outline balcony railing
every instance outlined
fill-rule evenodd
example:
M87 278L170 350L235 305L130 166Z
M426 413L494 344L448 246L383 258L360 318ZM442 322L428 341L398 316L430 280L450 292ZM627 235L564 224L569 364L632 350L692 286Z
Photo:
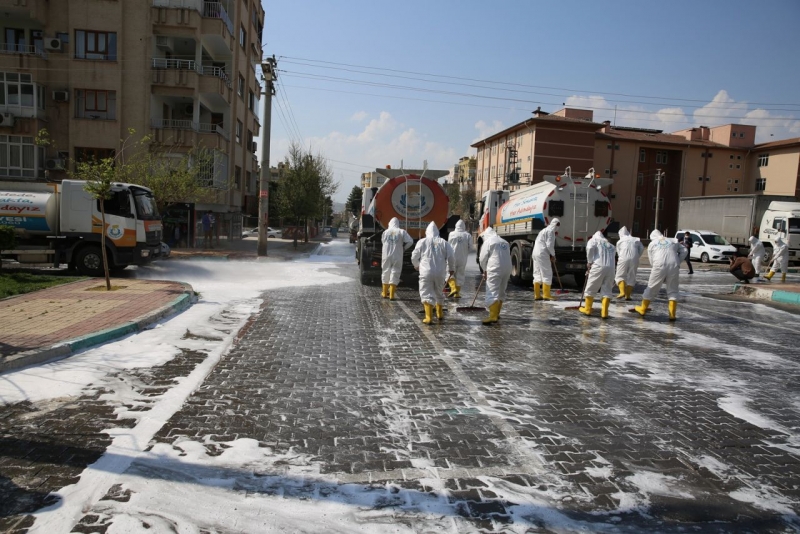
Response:
M234 35L234 27L227 13L221 3L222 2L217 2L205 1L203 11L202 13L203 17L221 19L226 25L231 35Z
M47 59L48 55L43 49L37 46L29 45L22 45L11 43L0 44L0 53L5 54L11 54L34 55L38 56L44 59Z
M207 66L198 65L194 60L190 60L169 58L153 58L152 65L153 69L192 70L204 76L211 76L219 78L223 80L228 88L232 88L232 84L223 67Z
M168 129L191 130L200 133L209 133L218 134L228 142L230 139L229 133L219 125L207 123L198 123L191 120L157 119L151 119L151 127L155 129Z

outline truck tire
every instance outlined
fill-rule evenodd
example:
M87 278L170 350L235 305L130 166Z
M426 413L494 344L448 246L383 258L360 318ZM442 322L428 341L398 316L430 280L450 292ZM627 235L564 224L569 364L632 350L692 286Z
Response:
M513 284L517 285L521 285L523 283L522 274L523 267L522 264L522 253L519 247L515 246L516 247L512 247L511 254L511 273L510 280Z
M99 245L91 245L82 248L76 255L75 264L77 271L85 276L97 277L103 276L104 272L102 256L102 251Z
M374 273L369 271L368 267L370 263L369 258L365 258L365 251L368 247L364 246L362 237L362 241L359 245L359 260L358 258L360 277L360 281L362 285L375 285L376 281Z

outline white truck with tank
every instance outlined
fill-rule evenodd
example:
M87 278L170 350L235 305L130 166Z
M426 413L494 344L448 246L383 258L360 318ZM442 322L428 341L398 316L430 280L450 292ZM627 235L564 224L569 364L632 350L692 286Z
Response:
M749 238L754 235L763 243L766 251L764 261L769 261L777 238L781 237L788 245L790 263L800 263L800 203L793 196L755 195L729 195L698 197L687 197L680 200L678 224L680 228L717 233L741 252L745 252L749 247Z
M356 248L356 257L359 267L361 283L365 285L380 283L382 254L382 245L381 236L394 216L399 220L400 227L406 230L415 242L424 237L426 229L432 221L436 224L442 238L447 239L450 230L460 218L456 215L449 216L449 198L444 189L436 180L450 173L446 170L422 170L383 169L377 168L376 172L386 179L380 187L364 188L362 195L362 213L358 221L358 229L355 236ZM401 279L407 283L419 278L411 262L413 246L404 253Z
M556 232L555 251L555 266L559 276L572 275L578 288L584 285L587 267L585 248L588 241L596 231L605 231L612 219L611 204L602 188L613 183L612 179L598 178L592 168L585 177L573 177L569 166L561 176L544 176L543 182L513 190L489 190L484 193L478 205L480 217L479 232L491 225L498 235L510 243L512 264L511 282L518 284L528 283L533 280L532 257L533 245L540 230L546 227L554 217L560 219L560 226ZM482 240L479 233L477 245L479 259Z
M19 181L0 181L0 224L14 227L16 245L13 250L2 250L2 256L26 264L49 264L55 266L66 264L87 276L103 276L101 233L106 235L105 242L110 269L117 271L131 265L147 264L161 254L162 224L151 189L132 184L118 183L112 184L112 197L104 201L105 223L103 227L100 205L84 188L86 182L78 180L64 180L58 183Z

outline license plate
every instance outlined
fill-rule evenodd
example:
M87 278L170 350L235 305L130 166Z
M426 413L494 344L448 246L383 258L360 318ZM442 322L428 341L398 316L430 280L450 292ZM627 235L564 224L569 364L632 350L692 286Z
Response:
M568 263L566 266L567 269L571 269L578 270L583 269L585 268L585 264L573 263Z

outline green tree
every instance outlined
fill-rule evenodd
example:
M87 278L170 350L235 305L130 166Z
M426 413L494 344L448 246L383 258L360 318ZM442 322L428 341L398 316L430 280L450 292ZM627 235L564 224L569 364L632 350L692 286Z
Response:
M0 254L4 250L13 250L16 246L16 238L13 226L5 225L0 225ZM2 268L2 259L0 259L0 268Z
M354 186L351 191L345 205L345 209L350 212L357 216L361 213L362 206L363 192L362 188L358 186Z

